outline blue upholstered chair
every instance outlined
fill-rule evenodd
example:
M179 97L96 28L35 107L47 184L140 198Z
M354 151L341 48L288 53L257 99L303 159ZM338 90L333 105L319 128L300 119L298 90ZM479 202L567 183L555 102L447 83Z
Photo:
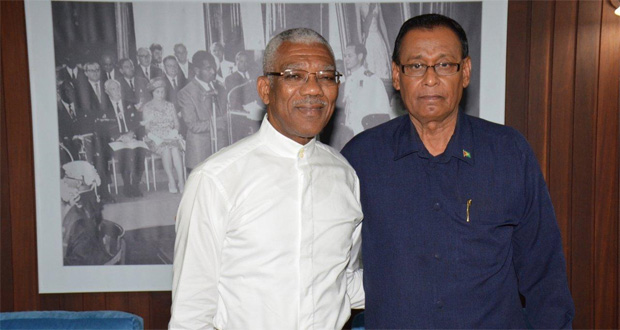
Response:
M124 312L116 311L95 311L79 312L57 311L29 311L27 312L16 312L0 313L0 329L4 330L21 329L43 329L47 330L56 329L75 329L86 330L97 329L140 330L144 329L143 319L136 315Z

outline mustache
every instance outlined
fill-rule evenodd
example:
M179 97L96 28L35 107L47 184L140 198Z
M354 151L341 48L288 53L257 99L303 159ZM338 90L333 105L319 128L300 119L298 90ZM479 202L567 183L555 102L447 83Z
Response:
M299 100L297 100L293 101L293 106L297 106L302 104L305 105L310 105L319 104L323 106L327 106L327 102L319 98L315 97L306 97L306 98Z

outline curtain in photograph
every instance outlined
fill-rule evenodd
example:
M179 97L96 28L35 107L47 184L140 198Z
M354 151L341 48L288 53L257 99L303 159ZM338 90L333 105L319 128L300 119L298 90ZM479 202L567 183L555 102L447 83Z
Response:
M117 58L119 59L129 57L130 53L130 46L129 37L134 34L130 30L130 20L129 7L132 4L126 3L115 3L115 14L117 25L116 31L117 47Z
M285 29L286 25L286 9L285 4L280 4L272 3L270 4L265 4L265 16L266 14L265 23L265 40L270 40L271 37Z
M66 2L53 1L52 8L55 52L57 64L62 64L64 57L71 53L79 63L83 63L91 61L99 61L100 57L103 52L107 52L116 53L116 24L115 5L110 3Z

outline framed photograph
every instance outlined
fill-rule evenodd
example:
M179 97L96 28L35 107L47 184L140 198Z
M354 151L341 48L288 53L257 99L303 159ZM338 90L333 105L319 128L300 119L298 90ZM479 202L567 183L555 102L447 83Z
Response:
M333 48L337 70L343 74L337 106L331 121L319 138L339 150L357 133L406 113L399 95L392 87L390 65L394 41L401 25L407 18L426 13L439 13L456 19L467 32L472 63L472 80L460 105L467 113L500 123L504 122L504 107L507 1L367 2L348 3L309 1L302 4L290 2L270 3L247 1L218 3L165 1L88 1L25 1L31 88L36 190L39 293L137 291L171 290L176 212L187 176L191 169L217 151L256 132L265 114L265 108L256 91L256 78L263 74L262 61L265 44L276 34L292 27L309 27L322 34ZM205 51L214 63L212 75L207 78L193 64L193 56L203 56ZM208 118L192 110L191 101L207 109Z

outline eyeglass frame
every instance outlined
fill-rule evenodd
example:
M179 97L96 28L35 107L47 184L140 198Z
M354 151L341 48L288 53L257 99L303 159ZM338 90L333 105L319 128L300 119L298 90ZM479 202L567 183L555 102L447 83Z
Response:
M399 65L400 71L402 74L408 77L423 77L427 72L430 67L432 67L435 72L438 76L452 76L456 74L461 71L461 67L463 60L462 60L457 63L455 62L440 62L433 65L429 65L420 63L406 64L401 64ZM448 64L452 66L456 65L457 70L454 73L450 74L446 74L448 75L438 73L436 67L440 65L445 65L443 64ZM411 67L414 65L419 65L425 67L425 68L424 72L420 75L409 75L405 74L405 67Z
M284 77L284 74L288 72L297 71L305 72L306 73L306 77L304 82L300 86L307 83L311 74L314 74L316 78L318 73L319 74L325 72L334 72L335 78L337 80L335 86L339 85L341 81L340 82L340 77L344 76L343 75L343 74L336 70L321 70L314 72L309 72L305 70L301 69L286 69L286 70L279 72L264 72L263 75L266 76L271 76ZM324 85L320 83L320 82L317 77L317 83L322 86L324 86Z

